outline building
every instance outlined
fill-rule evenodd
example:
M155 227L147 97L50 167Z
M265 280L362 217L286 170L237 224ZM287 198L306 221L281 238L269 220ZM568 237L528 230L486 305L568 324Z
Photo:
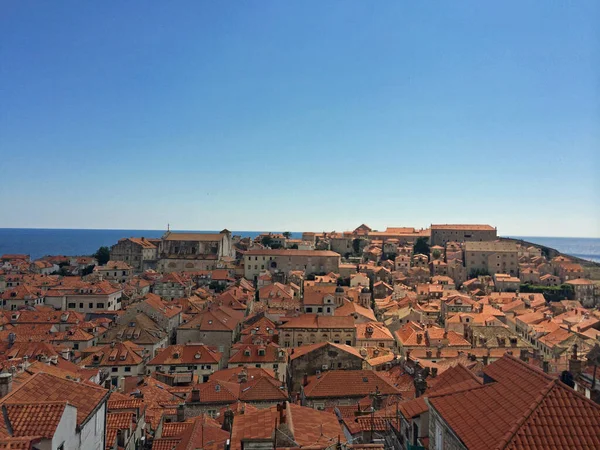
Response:
M378 393L378 397L381 401L390 396L399 400L401 396L400 391L388 381L388 378L375 371L369 370L334 370L324 372L309 379L307 383L301 387L300 397L302 405L321 410L331 407L356 405L360 400ZM373 405L378 410L383 405Z
M211 270L217 269L219 261L235 258L235 251L233 245L231 233L226 229L218 233L176 233L168 231L161 239L158 248L158 260L157 267L160 272Z
M164 299L169 300L180 298L185 298L191 295L193 284L192 280L183 274L173 272L169 272L162 277L161 279L156 281L152 289L153 293Z
M243 343L233 345L231 352L231 356L227 364L230 367L263 368L272 371L279 380L284 382L287 374L287 352L277 344L272 342L266 343L249 344Z
M462 242L485 241L493 241L497 239L497 229L489 225L446 224L439 224L435 225L431 224L431 233L430 246L445 246L447 242Z
M66 449L105 450L105 428L106 408L109 392L105 389L86 382L77 382L43 372L39 372L24 380L18 387L12 388L12 374L1 374L5 395L0 400L3 413L0 423L0 433L3 439L14 443L5 448L27 449L23 445L27 438L37 440L34 448L42 450Z
M103 280L107 280L119 283L125 283L131 278L133 270L130 265L122 261L111 261L106 262L106 265L100 266L95 266L93 270L95 274L101 275Z
M495 273L493 277L495 287L496 291L504 292L508 291L515 292L519 290L521 281L519 277L512 276L507 274Z
M236 417L234 421L231 437L231 450L259 450L257 449L272 450L279 448L301 448L324 449L332 447L332 442L339 443L345 445L346 439L336 415L330 412L318 411L285 401L265 409L245 413Z
M362 370L364 359L356 348L347 345L328 342L322 342L315 344L309 344L298 347L291 350L289 355L288 372L287 377L288 383L288 387L291 392L298 392L305 378L329 370Z
M81 362L80 365L84 367L103 369L107 371L111 380L113 386L119 386L119 378L131 376L141 376L145 375L145 368L146 356L142 347L126 341L124 342L113 343L100 347L93 348Z
M600 440L600 406L576 392L561 382L526 363L510 356L505 356L484 368L484 385L469 389L458 389L439 395L429 396L426 400L429 411L429 448L434 449L478 450L501 449L599 448Z
M64 311L74 311L82 313L91 313L98 310L105 311L115 311L121 309L121 299L123 290L120 286L114 285L108 281L104 280L99 282L92 283L80 281L74 284L65 284L52 287L45 294L44 302L45 304Z
M161 241L157 239L135 238L123 238L110 248L110 259L113 261L121 261L131 266L135 271L140 272L150 269L154 269L156 265L158 244Z
M347 345L354 346L356 332L353 317L345 316L322 316L315 314L304 314L293 318L279 326L280 335L280 339L283 343L284 347L298 347L304 344L311 344L323 342L332 342L338 344L343 343Z
M98 342L101 344L109 344L113 342L130 342L143 348L149 356L155 355L158 350L164 348L169 345L169 336L165 330L152 320L149 316L142 312L139 313L133 309L127 310L125 314L117 319L117 324L106 331L100 336Z
M377 322L367 322L356 325L356 347L378 347L391 349L396 347L396 343L394 337L384 324Z
M207 382L212 373L222 368L222 354L214 350L210 347L200 344L185 344L183 345L172 345L158 352L156 356L148 362L146 366L149 373L158 371L159 372L171 375L179 382L185 382L192 383L194 375L198 377L198 382Z
M322 273L339 272L340 259L340 255L332 251L324 250L316 250L312 251L289 249L259 249L247 251L244 255L244 277L249 280L256 280L262 271L267 270L273 272L281 272L288 273L293 270L303 270L306 275Z
M218 308L208 309L199 313L190 321L179 326L176 337L177 344L198 343L210 346L215 347L219 353L223 353L225 358L229 359L231 345L237 338L240 332L241 322L244 317L244 313L227 307L222 306Z
M506 241L485 241L481 242L465 242L465 264L467 272L470 275L477 272L492 275L499 273L507 274L513 276L518 275L518 250L516 242Z
M581 302L582 306L588 308L592 308L600 304L600 284L597 284L588 279L579 278L579 279L570 280L564 283L573 287L575 295L575 299Z

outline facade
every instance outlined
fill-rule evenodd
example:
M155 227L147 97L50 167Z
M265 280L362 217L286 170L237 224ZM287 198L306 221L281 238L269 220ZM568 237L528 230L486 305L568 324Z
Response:
M356 333L353 317L327 316L320 316L316 314L303 314L290 320L279 327L280 335L280 339L284 347L298 347L304 344L311 344L323 342L332 342L338 344L343 344L354 346Z
M114 285L107 281L103 281L95 283L83 283L77 286L56 286L47 291L45 295L45 304L64 311L74 311L82 313L91 313L99 310L104 311L115 311L121 309L121 299L123 291L121 287Z
M206 310L199 313L190 321L180 326L177 330L176 340L177 344L196 343L207 345L214 347L219 353L223 353L225 358L229 359L231 345L237 338L241 330L240 324L244 317L244 312L242 312L225 307L218 307L220 308Z
M340 262L340 255L334 252L325 250L319 250L311 251L288 249L263 249L259 250L250 250L244 254L244 277L249 280L256 280L262 271L268 270L272 272L281 272L288 273L293 270L304 270L306 275L318 273L326 273L333 272L338 273Z
M492 275L498 273L502 273L514 276L518 275L518 249L516 243L508 241L484 241L480 242L465 242L465 263L467 274L478 271Z
M431 233L430 246L444 246L449 242L491 241L497 240L497 229L489 225L443 224L432 225L431 226Z
M147 363L147 372L151 373L156 371L169 374L179 379L186 375L189 375L189 382L193 381L193 376L198 376L198 382L207 382L212 373L222 368L222 354L213 350L212 348L199 344L186 344L182 345L172 345L159 352L154 358Z
M158 247L158 260L157 267L160 272L211 270L219 268L219 261L236 257L233 245L231 233L226 229L218 233L174 233L169 231L162 237Z
M315 344L308 344L290 350L287 376L288 388L291 392L298 392L303 384L305 376L308 377L315 375L327 370L362 370L364 359L356 348L347 345L328 342L322 342Z
M261 368L271 370L280 381L284 382L287 374L287 352L276 344L272 343L248 344L236 344L232 347L231 356L228 362L228 367Z
M106 345L97 349L90 353L81 361L80 365L84 367L98 369L105 369L109 374L113 386L118 386L119 378L131 376L141 376L145 375L145 368L146 356L142 347L140 347L130 342L119 342Z
M31 376L12 389L12 381L7 385L9 393L0 400L3 412L1 422L5 424L7 420L10 425L3 439L16 439L18 447L8 445L7 448L29 448L22 446L23 441L18 442L18 437L41 438L35 448L42 450L68 449L87 450L105 450L106 403L109 395L107 390L89 383L77 382L46 373L40 372Z
M155 239L147 239L143 237L139 238L127 238L121 239L114 245L110 248L110 259L113 261L121 261L131 266L135 271L140 272L149 269L155 268L157 256L157 247L159 240Z
M119 283L125 283L131 278L133 270L131 266L126 263L122 261L111 261L113 260L107 262L105 266L95 266L93 270L95 274L101 275L103 280L107 280Z

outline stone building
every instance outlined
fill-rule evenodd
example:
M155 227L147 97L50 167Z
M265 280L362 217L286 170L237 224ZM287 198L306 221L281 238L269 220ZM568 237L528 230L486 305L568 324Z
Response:
M298 392L303 382L305 376L312 376L327 370L361 370L363 366L363 358L357 349L351 346L329 342L320 342L322 343L304 345L293 349L290 352L287 377L288 385L288 389L292 392Z
M487 272L490 276L499 273L503 273L516 276L518 273L518 250L516 242L504 241L485 241L481 242L465 242L465 264L468 275L475 271Z
M280 335L280 339L284 347L297 347L307 343L332 342L338 344L355 345L355 329L353 317L341 316L322 316L315 314L304 314L297 317L292 318L287 322L279 326Z
M489 225L448 224L439 224L435 225L431 224L431 234L430 245L434 246L438 245L443 247L448 242L490 241L497 240L497 229Z
M338 273L340 262L340 254L331 251L323 250L310 251L290 249L259 249L255 250L250 250L244 254L244 275L247 280L256 280L259 274L266 270L273 272L281 272L288 273L294 270L303 270L306 275L333 272Z
M110 248L110 259L113 261L122 261L131 266L136 271L140 272L149 269L155 268L157 256L157 245L161 241L157 239L135 238L121 238L117 243Z
M232 259L236 256L232 241L231 232L225 229L219 233L176 233L168 231L161 239L158 248L158 270L162 272L185 271L212 270L217 269L221 260L226 259Z

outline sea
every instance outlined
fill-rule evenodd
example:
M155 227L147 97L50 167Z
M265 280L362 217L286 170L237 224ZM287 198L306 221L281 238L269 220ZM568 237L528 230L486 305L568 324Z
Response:
M129 237L160 238L166 230L129 230L107 229L56 229L10 228L0 228L0 255L7 254L29 254L32 260L48 255L58 255L75 256L90 255L94 253L102 246L110 246L116 244L119 239ZM264 232L260 231L231 231L233 235L254 238ZM216 233L222 230L215 231L171 230L175 232L193 232ZM301 232L292 232L292 238L301 238Z
M101 246L110 246L116 243L121 238L130 237L160 238L166 230L134 230L102 229L39 229L17 228L0 228L0 255L17 253L30 255L33 260L46 255L91 255ZM591 261L600 262L600 238L535 237L525 236L509 236L516 239L521 239L556 249L562 253L571 255ZM232 234L253 238L259 235L263 231L232 231ZM292 232L292 238L301 238L301 232ZM210 233L219 231L200 231Z

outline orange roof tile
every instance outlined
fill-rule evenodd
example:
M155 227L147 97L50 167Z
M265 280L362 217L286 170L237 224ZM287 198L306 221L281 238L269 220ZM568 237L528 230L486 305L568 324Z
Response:
M86 422L98 405L107 400L108 396L108 391L98 386L94 386L90 384L63 379L46 373L37 373L31 377L20 386L9 394L0 400L1 405L38 402L60 402L65 401L71 404L77 408L77 421L80 426Z

